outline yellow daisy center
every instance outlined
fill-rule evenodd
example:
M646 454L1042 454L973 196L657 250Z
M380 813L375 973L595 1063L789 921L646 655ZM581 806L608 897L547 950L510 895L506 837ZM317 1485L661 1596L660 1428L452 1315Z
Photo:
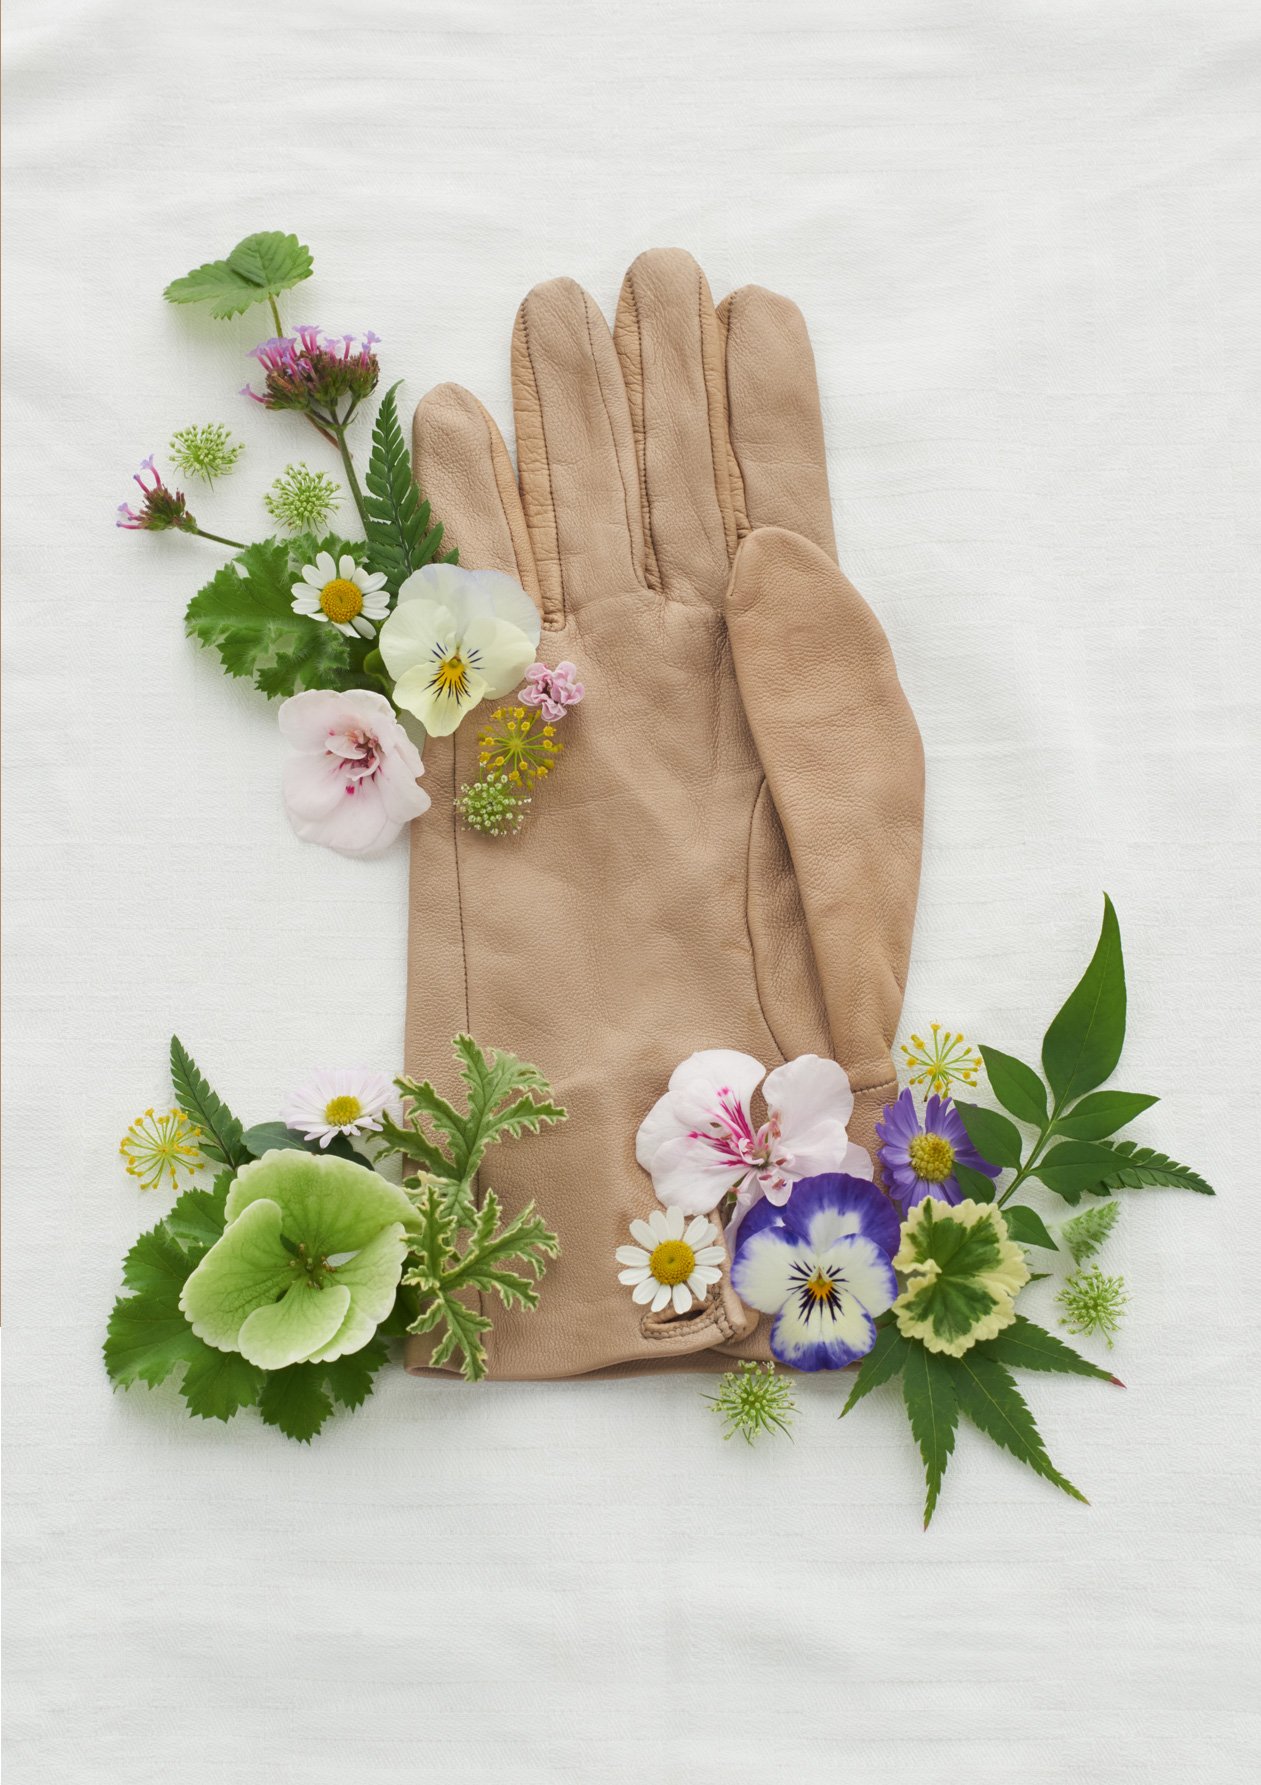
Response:
M356 618L363 610L363 595L357 584L348 579L338 578L327 583L320 593L320 607L331 622L346 623Z
M330 1099L325 1108L324 1115L326 1123L330 1126L342 1126L358 1120L362 1113L362 1105L359 1099L352 1095L340 1095Z
M463 657L457 651L439 660L433 674L430 685L440 695L453 695L458 701L468 696L468 667Z
M657 1281L662 1285L673 1286L686 1282L695 1267L695 1254L691 1246L680 1240L667 1240L658 1245L650 1256L650 1270Z
M955 1154L952 1145L941 1134L926 1133L914 1136L909 1143L908 1152L911 1165L918 1178L929 1183L940 1183L950 1176L955 1160Z

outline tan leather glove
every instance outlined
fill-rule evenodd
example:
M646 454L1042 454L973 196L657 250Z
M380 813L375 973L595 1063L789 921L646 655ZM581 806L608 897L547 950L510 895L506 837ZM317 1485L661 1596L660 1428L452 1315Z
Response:
M532 1197L561 1240L536 1313L494 1311L490 1375L518 1379L659 1366L728 1367L729 1355L767 1356L767 1322L741 1306L726 1278L690 1313L647 1315L618 1280L614 1252L657 1199L635 1156L636 1131L680 1061L699 1048L741 1049L770 1067L809 1051L840 1060L856 1092L849 1137L874 1150L873 1124L895 1087L890 1047L899 1017L919 875L923 772L920 740L879 623L837 567L813 358L801 314L789 301L754 286L736 291L716 313L702 272L685 252L659 249L639 257L625 279L613 336L589 295L567 278L537 286L519 310L511 348L519 478L492 419L463 388L441 385L421 402L414 423L415 473L466 567L515 575L541 606L543 660L575 662L587 697L563 722L564 755L518 836L493 839L461 828L450 799L476 775L480 711L425 752L432 811L413 827L406 1069L438 1078L457 1029L537 1063L570 1113L563 1127L495 1149L490 1178L510 1212ZM407 1364L424 1369L427 1341L413 1340Z

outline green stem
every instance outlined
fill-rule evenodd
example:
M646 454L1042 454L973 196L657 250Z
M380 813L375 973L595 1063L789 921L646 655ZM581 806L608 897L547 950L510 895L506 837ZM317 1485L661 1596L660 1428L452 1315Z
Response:
M1003 1206L1020 1186L1031 1174L1052 1136L1059 1115L1063 1106L1061 1100L1056 1102L1047 1120L1024 1163L1017 1172L1011 1183L998 1199L998 1207Z
M268 299L278 339L284 336L284 330L277 304L274 297L269 292Z
M244 544L206 530L195 524L193 527L184 529L193 533L200 537L236 550L241 551L246 549Z
M366 539L369 531L362 493L346 438L345 421L334 421L332 425L350 489Z

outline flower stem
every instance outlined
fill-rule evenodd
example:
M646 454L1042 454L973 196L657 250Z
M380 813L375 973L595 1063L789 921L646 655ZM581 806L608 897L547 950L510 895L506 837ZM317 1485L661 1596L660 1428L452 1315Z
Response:
M1031 1174L1051 1138L1062 1107L1062 1101L1057 1101L1023 1165L1018 1170L1011 1183L997 1200L997 1206L1001 1207L1007 1202L1016 1190Z
M278 339L284 336L284 330L277 304L274 296L269 293L268 299Z
M183 530L189 531L203 538L239 551L247 549L244 544L206 530L197 525Z
M348 483L366 539L369 531L362 493L346 438L345 420L333 422L332 426L347 478Z

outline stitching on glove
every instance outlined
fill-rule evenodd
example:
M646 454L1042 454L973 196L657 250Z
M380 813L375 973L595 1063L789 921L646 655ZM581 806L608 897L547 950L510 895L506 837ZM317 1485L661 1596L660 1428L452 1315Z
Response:
M560 545L558 520L551 475L544 407L540 395L537 375L532 355L527 308L523 306L520 313L521 328L533 389L534 402L537 410L543 457L546 473L551 535L555 542L556 570L561 592L558 616L555 601L550 598L544 579L540 575L540 595L543 613L543 625L550 630L564 628L566 609L563 556ZM520 446L518 441L518 458L520 453Z
M682 1333L705 1334L715 1330L723 1340L733 1340L737 1335L721 1301L721 1286L715 1286L713 1305L699 1317L680 1316L663 1321L661 1316L645 1315L640 1324L641 1335L646 1341L655 1343L676 1340Z
M776 1034L763 1004L757 949L754 940L750 912L752 878L751 869L752 845L758 810L763 797L771 798L765 775L763 775L751 807L746 842L746 878L744 908L746 930L749 946L755 995L760 1019L778 1057L774 1064L784 1064L790 1057Z
M614 461L618 470L619 481L623 490L623 499L633 566L636 555L635 550L637 531L622 470L622 462L617 447L617 438L602 377L593 335L589 300L584 292L584 313L592 359L607 425ZM642 516L637 530L642 530Z
M645 571L648 587L658 593L665 593L652 528L652 516L648 493L645 438L646 426L644 407L645 380L642 347L642 331L633 277L627 280L626 292L634 324L634 345L639 368L638 387L638 417L633 402L631 406L632 431L634 436L643 513L642 522L645 541Z

